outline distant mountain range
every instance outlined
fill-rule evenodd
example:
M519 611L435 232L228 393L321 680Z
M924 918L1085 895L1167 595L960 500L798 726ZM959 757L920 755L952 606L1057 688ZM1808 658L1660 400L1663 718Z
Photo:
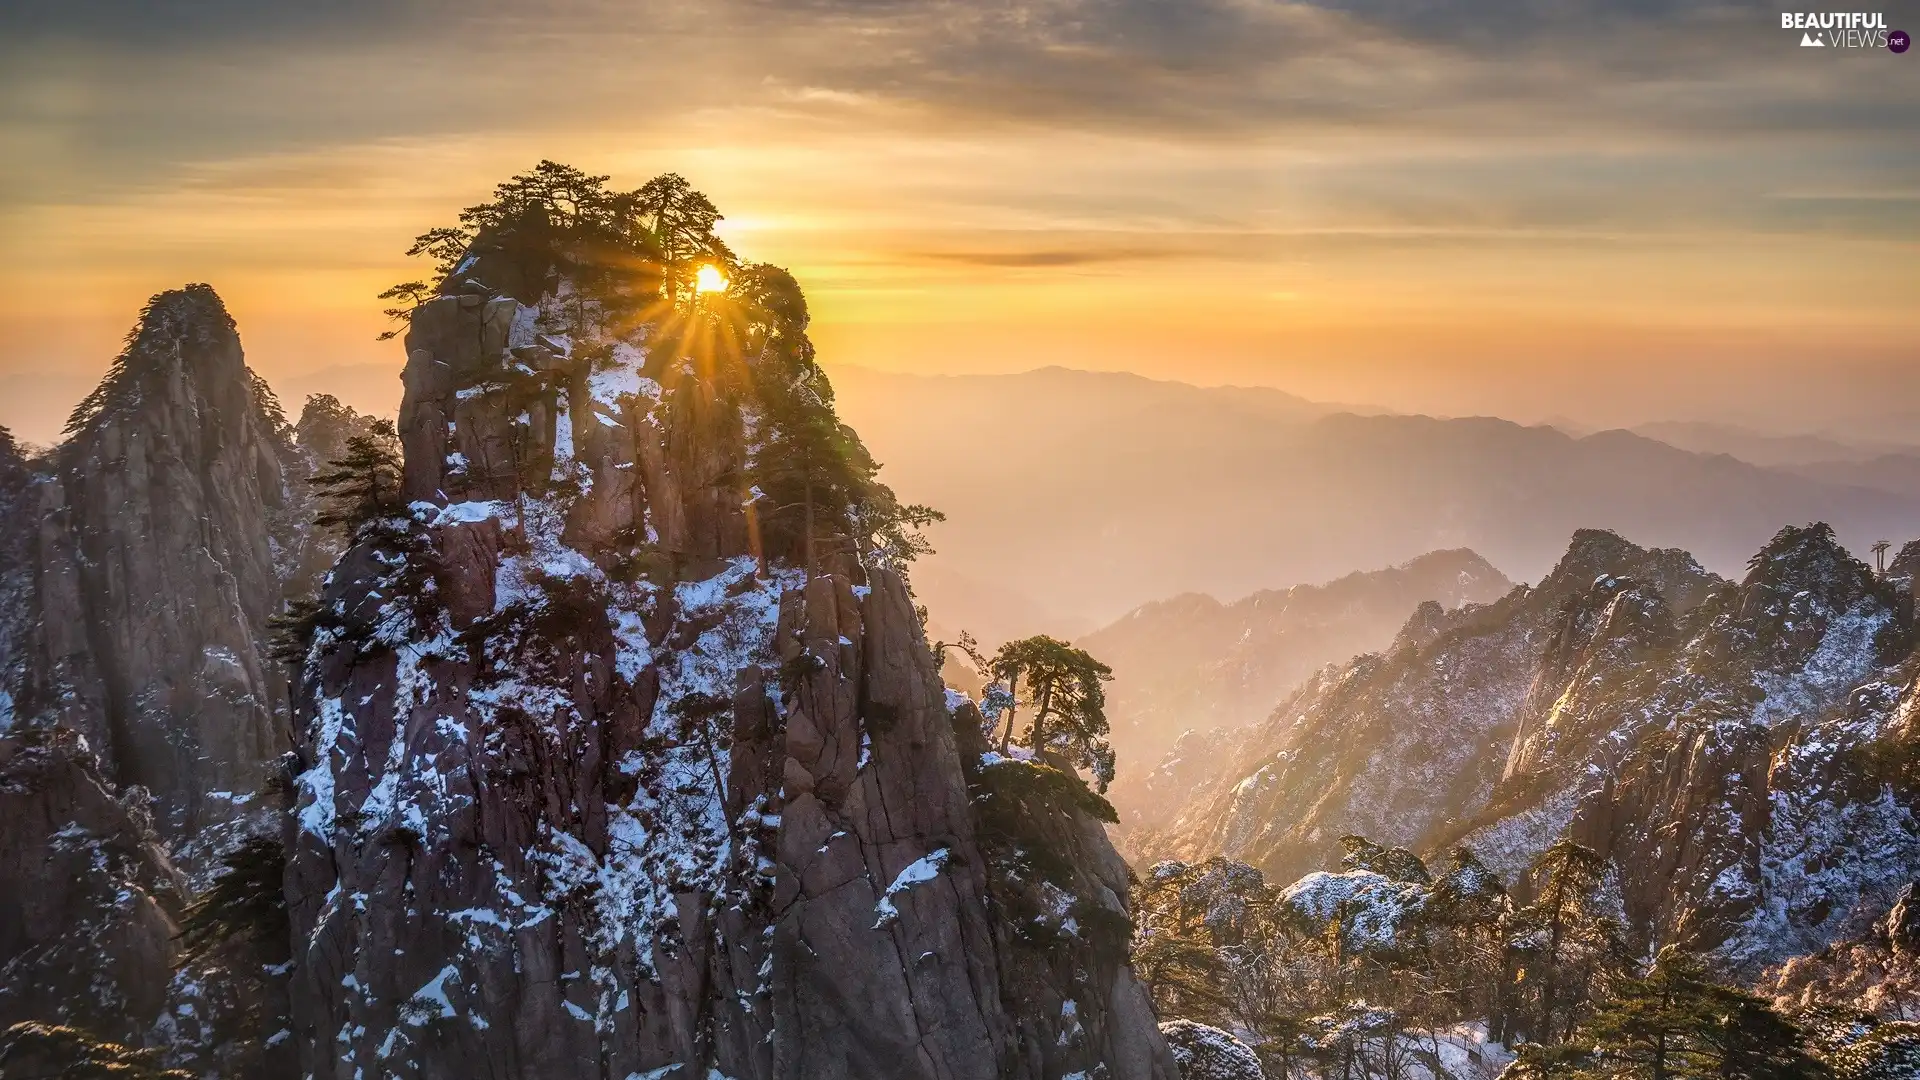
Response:
M1824 463L1860 462L1907 446L1870 435L1857 438L1844 438L1828 433L1783 435L1761 432L1739 426L1692 421L1665 421L1635 425L1631 431L1682 449L1709 454L1726 454L1761 466L1791 466Z
M1583 527L1613 528L1655 545L1684 547L1715 571L1735 575L1784 522L1828 521L1851 550L1920 533L1920 493L1893 478L1869 488L1871 451L1856 451L1852 463L1772 468L1615 429L1580 437L1492 418L1356 415L1268 389L1203 388L1127 375L1050 369L1005 376L927 377L842 369L834 373L841 412L861 432L902 497L933 504L949 516L932 534L940 553L916 577L922 598L945 622L991 640L1044 629L1069 633L1108 622L1142 603L1193 592L1228 598L1407 561L1425 552L1467 546L1514 579L1536 579L1554 564L1570 532ZM987 581L1054 626L1015 625L987 611L967 581ZM1667 432L1676 438L1728 432L1697 424ZM941 614L971 607L984 613L960 618ZM1834 446L1800 446L1817 457Z

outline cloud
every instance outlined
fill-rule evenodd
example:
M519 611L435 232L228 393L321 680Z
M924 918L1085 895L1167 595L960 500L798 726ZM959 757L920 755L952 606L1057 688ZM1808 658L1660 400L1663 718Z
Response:
M1179 257L1179 253L1159 248L1123 248L1116 249L989 251L933 251L914 253L909 258L939 263L951 263L982 267L1015 268L1062 268L1111 263L1157 260Z
M1276 356L1272 325L1417 322L1438 309L1500 324L1564 325L1567 311L1632 324L1894 326L1920 220L1911 192L1920 168L1920 89L1884 51L1800 50L1772 8L1690 0L1476 2L1468 0L743 0L19 0L0 4L0 234L8 237L0 314L45 340L52 307L151 293L146 274L262 283L258 324L289 342L323 275L333 311L352 311L391 277L407 237L479 198L503 175L552 156L637 184L656 171L682 171L718 200L745 251L795 267L843 325L905 326L965 305L968 354L998 326L1010 356L1046 329L1069 347L1173 286L1221 309L1214 351ZM299 355L361 361L360 327ZM0 346L0 368L52 360ZM1309 296L1273 320L1259 298ZM934 346L918 335L892 352L919 356ZM59 357L111 354L84 342ZM1526 349L1561 349L1544 331ZM1352 356L1338 341L1315 355ZM1461 352L1495 350L1487 335Z

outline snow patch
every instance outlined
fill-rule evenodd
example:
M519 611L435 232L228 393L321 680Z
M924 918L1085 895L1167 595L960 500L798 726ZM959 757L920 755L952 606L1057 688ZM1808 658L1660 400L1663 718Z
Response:
M917 885L934 880L950 858L950 849L939 848L904 868L885 891L875 906L877 920L873 928L877 930L889 926L901 916L894 902L895 898Z

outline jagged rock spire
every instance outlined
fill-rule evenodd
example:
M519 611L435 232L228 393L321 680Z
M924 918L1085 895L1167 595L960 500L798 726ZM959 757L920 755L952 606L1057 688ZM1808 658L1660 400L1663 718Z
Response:
M288 743L274 706L284 700L283 684L262 651L267 619L282 606L282 559L298 546L305 513L290 485L288 431L273 397L246 366L233 321L210 286L193 285L154 296L102 384L73 412L67 441L53 453L51 474L37 485L37 680L31 710L86 735L110 781L151 791L157 827L194 866L199 850L219 847L225 833L213 827L238 818Z

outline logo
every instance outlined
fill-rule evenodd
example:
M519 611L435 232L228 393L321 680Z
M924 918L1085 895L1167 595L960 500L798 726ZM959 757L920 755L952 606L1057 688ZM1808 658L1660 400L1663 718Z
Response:
M1782 12L1780 18L1781 29L1801 31L1800 48L1887 48L1896 53L1905 51L1911 40L1903 31L1890 31L1882 12Z

